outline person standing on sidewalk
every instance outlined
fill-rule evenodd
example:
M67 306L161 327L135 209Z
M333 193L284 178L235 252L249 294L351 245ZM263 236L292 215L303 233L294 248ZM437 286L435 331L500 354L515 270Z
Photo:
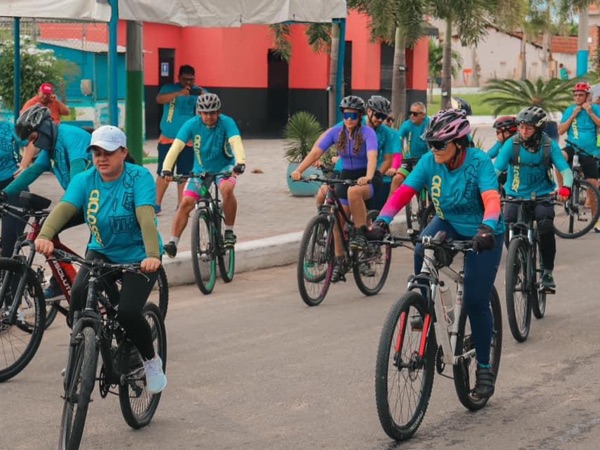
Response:
M196 109L198 116L188 120L182 127L167 154L164 163L163 177L168 184L173 178L173 168L175 161L187 142L194 142L194 158L193 174L228 172L234 172L228 179L220 175L216 181L222 197L225 227L224 242L225 247L233 247L237 241L233 230L237 211L237 200L234 194L237 176L245 172L245 153L239 131L235 122L232 118L221 113L221 101L216 94L209 93L198 96ZM191 178L187 183L173 223L170 240L164 246L165 253L172 258L177 255L177 245L189 219L189 215L202 193L202 180Z
M158 215L161 211L162 203L168 184L162 175L163 164L167 153L184 123L195 116L196 102L199 95L207 92L205 89L198 87L195 83L195 69L189 65L184 65L179 68L178 82L162 86L156 98L157 103L164 106L160 126L161 132L158 143L158 162L156 184L156 196L155 211ZM192 170L194 158L194 153L191 143L187 142L178 157L176 173L183 174L189 174ZM181 203L184 184L178 183L178 204Z
M58 98L55 93L54 88L51 83L42 83L38 90L38 94L26 102L21 109L21 113L35 105L39 104L49 109L51 114L52 120L54 123L59 124L61 120L59 116L69 115L71 110L62 102Z

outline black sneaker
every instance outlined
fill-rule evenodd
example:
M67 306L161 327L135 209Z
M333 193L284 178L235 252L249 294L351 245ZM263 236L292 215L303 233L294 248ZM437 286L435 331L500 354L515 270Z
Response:
M167 255L171 258L175 257L177 253L177 247L175 243L176 242L170 241L169 242L163 245L164 250Z
M59 300L65 298L63 293L61 289L53 276L49 280L48 286L46 288L43 292L46 301L53 300Z
M333 268L331 282L334 283L341 281L346 281L345 276L345 274L347 271L345 263L343 259L341 260L337 259Z
M350 248L353 250L363 251L367 248L368 244L366 237L362 234L361 233L357 233L351 238L350 243Z
M410 324L412 331L417 332L421 332L423 329L423 319L421 315L420 314L416 314L412 316L410 320Z
M475 388L473 393L475 397L482 399L489 398L494 394L495 388L495 376L491 368L492 367L482 367L478 365L476 372L476 383Z
M224 243L225 247L232 247L236 244L237 240L236 236L233 232L232 230L226 230L224 234Z
M554 294L556 290L556 287L555 282L553 276L551 272L547 272L543 274L540 284L543 291Z

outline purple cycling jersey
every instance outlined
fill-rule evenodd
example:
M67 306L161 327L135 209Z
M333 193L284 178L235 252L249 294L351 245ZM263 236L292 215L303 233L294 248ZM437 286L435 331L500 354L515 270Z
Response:
M345 148L338 153L342 162L342 170L353 170L366 169L368 161L367 156L367 152L378 152L378 147L377 138L374 130L366 125L360 127L363 137L363 142L358 152L354 153L354 140L345 128L343 132L347 134L348 140ZM343 128L343 125L336 125L325 132L324 136L318 143L318 148L325 152L329 150L332 146L337 145L338 138Z

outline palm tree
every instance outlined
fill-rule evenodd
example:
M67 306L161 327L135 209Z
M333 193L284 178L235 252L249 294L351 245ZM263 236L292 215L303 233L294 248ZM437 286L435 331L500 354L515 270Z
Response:
M501 113L509 113L514 114L523 108L530 106L539 106L547 112L562 111L572 102L572 89L577 80L562 80L555 78L546 81L539 77L535 82L528 80L494 79L489 81L483 90L488 93L483 101L493 106L493 114L497 116Z
M441 75L443 68L443 47L432 40L429 41L429 68L428 72L429 76L429 103L433 103L433 89L434 83ZM462 59L459 53L453 50L451 51L451 62L452 60L451 70L452 76L456 77L458 71L462 66Z

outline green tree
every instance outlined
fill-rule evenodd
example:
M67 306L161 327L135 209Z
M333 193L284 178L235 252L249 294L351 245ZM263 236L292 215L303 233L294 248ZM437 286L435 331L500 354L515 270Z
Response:
M435 42L434 40L430 40L429 45L429 66L428 70L429 80L429 103L433 103L433 91L434 83L441 81L441 76L443 68L443 47ZM451 59L452 63L451 68L451 73L454 78L456 76L463 63L460 54L452 49L451 54Z
M36 95L40 85L45 82L49 82L56 87L58 95L64 97L66 83L80 73L77 65L69 61L58 59L52 50L44 50L38 48L26 37L21 44L21 90L20 105L24 104L28 99ZM3 35L0 39L0 97L5 107L9 109L14 108L15 99L14 88L14 46L12 40Z

